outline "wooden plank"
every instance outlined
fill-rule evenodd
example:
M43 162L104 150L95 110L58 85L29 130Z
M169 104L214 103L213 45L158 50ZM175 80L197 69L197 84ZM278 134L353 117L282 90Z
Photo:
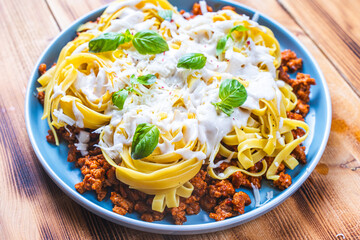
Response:
M289 13L295 18L297 22L311 37L321 50L325 52L334 65L341 73L356 92L360 95L360 28L358 10L360 7L360 1L356 0L347 0L346 2L338 0L337 1L319 0L303 0L299 1L287 0L280 0L280 2Z
M55 0L45 0L48 4L54 15L54 16L58 23L61 29L64 29L72 23L76 19L86 14L91 11L111 2L113 0L91 0L85 1L83 0L79 1L65 0L61 1Z
M47 196L46 186L38 188L46 177L29 144L24 124L23 109L25 89L30 72L38 56L54 35L58 33L58 29L45 3L41 1L35 9L30 1L16 1L18 2L0 0L0 14L2 18L0 25L0 43L3 48L0 52L1 63L0 94L0 110L1 114L0 121L0 167L4 171L0 176L1 189L0 194L1 198L0 205L1 235L6 239L21 239L30 238L37 239L44 235L37 227L38 224L47 225L44 221L48 216L49 221L55 221L56 217L54 211L59 210ZM59 228L55 225L54 232L60 233ZM30 22L29 19L37 19L37 22Z
M253 221L235 228L213 234L207 234L195 236L167 236L153 235L125 228L102 219L90 213L65 196L43 171L32 150L26 135L23 116L23 107L24 89L30 72L37 58L51 39L59 32L45 3L36 1L36 8L32 8L35 1L18 0L16 4L10 1L0 0L1 25L0 44L7 47L0 52L0 57L7 60L1 67L2 73L0 95L1 122L0 127L0 166L7 174L0 174L0 182L3 186L0 191L0 230L5 239L40 238L51 238L152 239L281 239L334 239L338 233L343 233L349 240L359 235L359 225L360 214L358 206L359 188L358 183L360 179L359 170L353 171L359 164L359 150L360 130L356 127L359 117L358 108L360 101L327 59L302 30L275 0L245 0L241 1L274 18L298 36L316 58L324 72L332 94L334 121L328 147L321 161L329 170L327 175L315 171L301 189L283 204L269 213ZM79 0L75 1L48 0L48 4L59 25L62 29L70 24L75 19L109 1L105 0ZM20 62L22 71L13 71L13 66L18 66Z

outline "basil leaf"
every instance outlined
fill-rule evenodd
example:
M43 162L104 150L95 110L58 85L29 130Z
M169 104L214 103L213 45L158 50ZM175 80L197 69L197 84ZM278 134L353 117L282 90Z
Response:
M205 66L207 58L202 54L200 53L190 53L182 56L179 60L177 66L178 68L193 69L201 69Z
M145 30L147 31L141 31L135 34L132 40L132 42L134 46L140 54L144 55L147 54L156 54L164 52L169 50L169 47L167 43L159 34L154 31L150 30Z
M221 84L219 90L219 98L221 99L221 103L227 105L234 107L238 107L240 106L246 101L247 97L247 93L245 88L238 80L234 79L225 79Z
M230 34L235 31L240 31L238 32L246 31L250 30L242 25L238 25L234 27L230 30L229 34Z
M128 28L125 32L126 33L120 34L119 45L122 44L129 42L132 40L133 36L130 32Z
M158 128L155 125L146 123L142 123L137 126L133 139L132 143L131 152L131 157L134 159L141 159L146 157L150 155L154 150L158 144L158 143L160 132Z
M96 53L110 51L116 50L119 45L120 38L120 34L116 33L108 32L110 33L104 33L93 39L89 42L89 52Z
M246 31L250 30L248 29L242 25L238 25L234 27L233 27L226 36L222 37L218 42L216 48L216 55L218 56L222 54L224 52L226 44L228 39L231 38L233 39L231 34L235 31Z
M218 42L216 48L216 55L218 56L222 54L224 52L227 41L229 37L227 34L226 36L222 37Z
M124 89L121 90L117 92L113 93L112 97L112 101L115 106L116 106L121 110L122 110L126 99L128 95L128 91Z
M217 103L217 108L218 108L222 111L229 116L234 112L234 108L231 106L221 103L219 103L218 105Z
M127 42L130 42L133 37L128 29L127 29L125 33L113 33L111 32L102 34L97 37L93 39L89 42L89 52L97 53L101 52L112 51L116 50L120 44L123 44Z
M137 78L137 82L144 85L150 85L154 83L155 83L155 82L157 78L155 75L151 74L146 74L148 75L140 76Z
M132 84L137 84L150 85L154 83L155 83L155 82L157 78L155 75L151 74L146 74L148 75L140 76L137 78L133 74L130 79L130 80Z
M225 79L221 84L219 90L219 97L221 101L217 103L211 103L218 109L219 109L229 116L233 113L234 109L233 108L241 106L246 100L247 98L247 93L245 87L238 81L234 79Z
M171 10L161 10L159 11L158 12L159 16L163 19L167 21L171 21L172 19L173 11Z

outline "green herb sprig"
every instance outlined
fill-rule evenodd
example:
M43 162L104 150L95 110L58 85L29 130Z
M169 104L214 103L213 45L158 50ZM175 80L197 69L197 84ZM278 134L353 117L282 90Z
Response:
M154 150L158 144L160 132L158 128L155 125L147 123L143 123L138 125L135 131L133 138L131 149L131 157L136 160L144 158L150 155Z
M162 10L158 11L159 16L166 21L170 21L172 20L173 12L172 10Z
M200 53L190 53L183 55L179 60L177 66L179 68L191 69L194 70L201 69L205 66L207 58L202 54Z
M219 97L221 101L216 103L212 103L216 108L222 111L229 116L234 112L234 108L241 106L246 100L247 98L247 92L245 88L238 80L234 79L227 79L223 81L222 82L219 89Z
M142 31L138 32L133 36L128 29L123 33L105 33L93 39L89 43L89 52L97 53L116 50L119 46L125 43L131 42L138 52L143 55L150 54L158 54L169 50L169 47L167 43L157 32L150 30Z
M139 84L144 85L149 85L154 84L157 78L154 74L149 74L137 77L133 74L130 78L130 82L131 86L113 93L112 97L112 101L114 105L118 107L121 111L128 96L129 92L133 92L138 95L142 95L139 91L134 88L134 86Z
M242 25L237 25L230 30L228 34L222 37L218 42L216 48L216 54L217 56L221 55L224 51L226 46L226 44L229 38L233 39L232 34L235 31L244 32L242 31L246 31L250 30Z
M115 106L116 106L121 110L122 110L127 97L128 97L128 90L124 89L122 89L117 92L113 93L112 97L112 101Z

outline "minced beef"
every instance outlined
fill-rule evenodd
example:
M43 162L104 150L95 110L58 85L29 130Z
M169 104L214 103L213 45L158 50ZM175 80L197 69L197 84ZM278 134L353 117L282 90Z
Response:
M245 210L245 206L248 206L251 202L250 198L249 197L246 193L242 192L238 192L233 195L232 203L233 205L233 211L238 213L240 214L244 214Z
M211 213L210 212L209 217L214 219L217 221L221 221L225 219L233 216L232 202L231 198L228 198L224 200L220 202L221 203L214 208L215 212L216 213Z
M201 10L200 4L198 3L194 3L192 10L193 11L191 11L194 16L198 15L202 15L203 14ZM209 12L213 12L213 11L212 7L211 7L207 5L207 11Z
M209 188L209 195L212 197L218 198L223 197L227 197L232 196L235 192L233 185L227 180L220 180L222 181L218 182L214 185L210 185Z
M282 172L279 175L279 179L274 181L273 182L274 186L278 187L281 190L283 190L289 187L291 184L292 183L291 176Z
M40 75L42 75L47 71L46 68L47 68L46 64L42 63L41 65L40 63L39 70L38 68Z
M281 54L281 64L286 70L295 71L299 70L302 66L302 58L297 58L296 53L290 50L284 50Z

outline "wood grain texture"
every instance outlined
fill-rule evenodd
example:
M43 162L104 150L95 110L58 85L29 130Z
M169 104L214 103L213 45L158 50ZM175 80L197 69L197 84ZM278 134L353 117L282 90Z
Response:
M360 1L356 0L346 0L348 1L334 0L330 1L326 0L304 0L300 1L286 0L280 0L280 2L297 22L311 37L321 50L325 53L356 92L360 96L360 30L359 17L358 12L354 9L360 9ZM306 11L301 10L306 8Z
M192 236L171 236L150 234L129 229L109 222L85 210L70 199L55 185L42 169L32 149L27 137L24 122L23 107L25 88L31 71L38 57L52 39L75 19L110 1L107 0L20 0L14 1L0 0L0 14L2 18L0 25L0 45L5 46L0 53L1 64L0 91L0 165L2 173L0 177L0 237L6 239L182 239L337 239L336 234L343 233L347 239L357 239L360 235L360 211L358 206L360 189L360 130L358 126L360 99L355 92L360 89L355 80L341 66L345 64L357 66L358 57L347 53L347 60L343 62L333 56L335 50L325 48L325 44L314 43L312 39L318 40L319 36L311 30L315 25L330 44L346 44L344 40L338 39L319 19L318 13L307 6L306 17L320 23L309 26L304 22L308 19L297 19L303 12L299 1L281 1L282 5L274 0L244 0L240 1L275 19L296 35L306 46L317 60L326 77L332 97L333 115L332 130L327 148L318 168L295 194L274 210L251 222L222 232ZM328 2L330 6L323 6L326 0L315 0L319 7L339 17L338 24L345 31L349 28L356 29L360 28L359 20L350 22L345 18L357 14L356 8L347 7L347 14L341 14L334 6L338 6L336 1ZM351 33L353 39L360 32L355 30ZM328 174L323 176L323 168L328 168ZM351 79L351 88L346 81Z

